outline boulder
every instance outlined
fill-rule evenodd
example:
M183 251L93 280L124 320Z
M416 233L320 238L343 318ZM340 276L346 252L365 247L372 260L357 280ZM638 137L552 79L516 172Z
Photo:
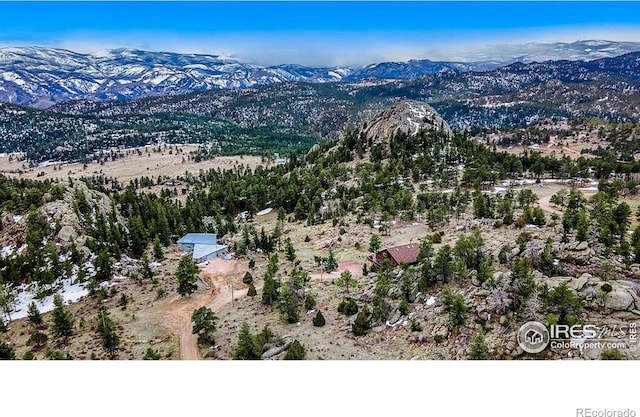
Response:
M578 278L574 280L571 287L577 291L580 291L589 281L592 277L592 275L587 273L584 273Z
M389 318L388 323L393 325L394 324L398 322L401 318L401 312L397 309L396 309L390 314Z
M276 346L268 350L262 354L261 359L263 360L268 359L281 353L288 349L291 344L293 340L289 337L287 339L285 335L285 340L284 344L280 346Z
M628 291L623 288L616 286L605 298L605 308L616 311L624 311L628 309L633 306L634 302L634 298Z
M77 234L73 227L68 225L66 225L62 227L58 233L57 238L65 243L70 241L71 238L76 238Z
M432 331L432 336L440 335L442 338L447 339L449 335L449 330L447 326L445 325L443 325L438 328L434 328L433 333Z
M584 251L588 249L588 243L585 241L581 242L579 242L574 248L573 250L576 251Z

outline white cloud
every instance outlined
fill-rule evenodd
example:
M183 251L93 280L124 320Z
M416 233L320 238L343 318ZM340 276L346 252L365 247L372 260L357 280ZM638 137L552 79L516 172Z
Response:
M36 39L25 37L24 41L4 39L0 36L0 45L11 46L28 46L33 45L63 48L82 53L125 47L147 50L186 53L202 53L234 57L246 62L267 65L294 63L312 66L361 65L384 61L402 61L412 59L455 60L467 61L502 55L507 52L517 54L517 45L533 42L571 42L587 39L604 39L618 41L640 41L640 29L636 27L600 27L580 27L542 28L524 31L513 30L489 32L485 31L443 32L424 31L402 32L277 32L273 33L251 32L211 34L185 34L143 31L131 32L82 32L68 33L56 39Z

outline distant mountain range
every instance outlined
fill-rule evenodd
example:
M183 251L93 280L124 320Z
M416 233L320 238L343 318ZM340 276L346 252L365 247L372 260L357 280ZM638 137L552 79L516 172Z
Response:
M483 72L459 72L447 70L413 79L401 80L363 80L330 84L291 82L234 90L215 90L179 96L157 97L128 101L102 102L87 100L65 102L52 107L51 112L103 117L115 117L129 115L193 114L229 121L244 127L268 126L305 127L324 136L337 137L396 101L410 99L429 103L453 128L462 129L477 126L520 126L544 117L598 117L617 122L640 120L640 51L620 56L589 61L556 61L517 63Z
M99 101L133 99L147 97L177 95L215 89L240 89L287 82L324 83L384 79L408 80L435 74L454 76L461 73L490 71L515 62L527 63L552 59L589 60L616 56L632 51L640 51L640 43L600 41L582 41L571 43L531 44L506 47L495 50L481 48L471 54L472 62L416 60L380 63L359 67L337 67L315 68L292 64L266 67L215 55L186 54L120 49L83 54L60 49L33 47L15 48L0 48L0 101L42 108L66 101L84 99Z
M447 70L409 80L366 80L332 83L284 82L240 89L217 89L188 94L114 101L76 100L59 103L45 110L11 104L0 103L0 152L26 151L30 160L81 160L105 149L122 146L139 146L152 143L205 143L216 146L217 152L240 153L285 152L292 149L305 149L323 138L339 138L347 131L361 126L382 110L400 101L415 100L402 114L411 114L391 126L413 126L432 107L452 129L471 129L481 127L522 127L541 119L594 117L616 122L640 122L640 51L620 56L589 61L550 61L538 63L517 63L483 72L460 72ZM383 125L379 130L389 130Z

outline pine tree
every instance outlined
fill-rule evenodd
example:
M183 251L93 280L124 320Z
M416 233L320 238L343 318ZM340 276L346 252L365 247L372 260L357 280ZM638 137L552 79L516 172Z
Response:
M16 302L16 298L15 294L12 289L4 285L0 282L0 309L8 318L11 322L11 313L15 306Z
M214 344L213 333L216 329L216 323L219 319L212 310L203 306L194 311L191 318L193 323L192 334L198 334L198 342L202 344L209 343Z
M28 321L31 326L35 328L39 326L43 323L43 319L41 314L36 304L32 301L29 305L27 313L28 317Z
M96 269L95 279L99 282L106 281L111 279L112 271L113 266L112 261L106 249L102 248L99 252L96 261L95 265Z
M474 360L484 360L488 359L488 348L485 341L484 334L479 332L472 337L471 342L471 348L469 356L469 359Z
M440 248L438 252L435 260L433 266L436 273L443 275L444 282L447 282L452 275L453 274L454 266L451 247L447 244Z
M0 341L0 360L14 360L16 356L15 357L15 352L13 348L9 345L3 341Z
M150 265L150 261L147 255L146 254L142 256L141 263L141 272L142 278L148 280L152 280L154 276L154 272Z
M98 332L100 333L102 341L102 346L105 352L112 358L119 349L120 345L120 340L115 331L115 326L110 317L110 313L105 306L101 306L98 312L97 319Z
M178 282L177 292L183 297L192 294L198 288L196 283L199 270L197 266L190 255L183 255L180 260L175 274Z
M164 252L159 238L158 239L158 235L154 240L153 254L154 258L158 261L160 261L164 259Z
M525 301L536 289L536 285L531 272L531 267L529 258L518 258L515 262L512 268L511 283L521 302Z
M466 325L467 315L467 308L465 304L465 300L462 294L458 293L453 296L451 307L449 314L450 321L452 325L455 329L462 327Z
M352 326L352 331L354 335L359 336L366 335L370 328L369 317L369 312L366 307L359 312Z
M295 323L299 321L299 317L298 306L290 287L289 283L285 282L282 286L278 300L278 309L280 312L286 319L288 323Z
M65 344L68 344L68 338L73 335L73 319L71 313L64 308L62 299L59 294L54 294L54 307L52 314L53 322L50 330L53 337L59 338L59 337L63 338Z
M329 273L333 271L338 268L338 263L333 253L332 249L330 249L329 252L329 256L326 261L324 266L325 268L325 272Z
M284 358L284 360L304 360L306 357L306 351L303 345L296 339L290 345Z
M583 208L578 211L578 218L576 228L576 240L580 242L587 241L588 237L588 219L586 210Z
M308 294L309 295L306 295L304 302L304 307L306 311L310 311L314 309L316 305L316 301L314 297L312 295Z
M293 262L295 261L296 257L295 250L292 243L291 239L288 236L285 242L285 247L286 257L288 261Z
M321 327L325 325L325 319L320 310L318 310L312 321L313 321L313 325L316 327Z
M545 245L538 262L538 269L544 274L548 276L553 276L556 271L556 266L554 265L553 250L553 242L551 238L547 238Z
M269 270L265 273L262 294L262 303L266 305L272 305L278 298L278 292L279 284L274 277L274 273Z
M247 296L248 296L252 297L257 295L257 292L253 283L251 283L248 288L247 292Z
M249 326L247 323L243 323L238 338L238 343L232 357L237 360L251 360L260 359L261 355L261 350L256 340L255 336L251 334Z
M379 235L375 234L373 234L370 238L369 246L368 250L372 253L375 253L379 251L381 246L381 243Z
M340 287L346 289L346 293L348 297L349 294L349 288L354 286L357 285L357 281L353 278L353 276L349 270L346 270L341 273L341 275L335 280L335 284Z
M466 324L467 316L467 308L465 304L465 300L463 294L459 293L454 293L448 285L443 288L440 296L443 308L443 311L449 315L449 320L453 328L457 329L464 326Z

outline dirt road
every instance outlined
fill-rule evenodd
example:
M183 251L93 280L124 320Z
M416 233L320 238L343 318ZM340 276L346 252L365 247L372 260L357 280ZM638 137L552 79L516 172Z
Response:
M201 277L211 285L212 289L202 290L188 297L176 296L170 299L162 309L164 321L179 338L181 360L197 360L202 359L197 343L197 336L192 333L192 327L191 316L194 310L203 306L207 306L215 312L225 305L231 302L231 281L234 287L241 287L241 278L244 272L236 260L227 261L215 258L201 271ZM244 288L232 291L235 299L246 295L247 289Z
M538 203L541 209L547 212L562 214L562 211L555 208L555 207L551 206L550 200L552 196L553 195L548 195L539 199Z

